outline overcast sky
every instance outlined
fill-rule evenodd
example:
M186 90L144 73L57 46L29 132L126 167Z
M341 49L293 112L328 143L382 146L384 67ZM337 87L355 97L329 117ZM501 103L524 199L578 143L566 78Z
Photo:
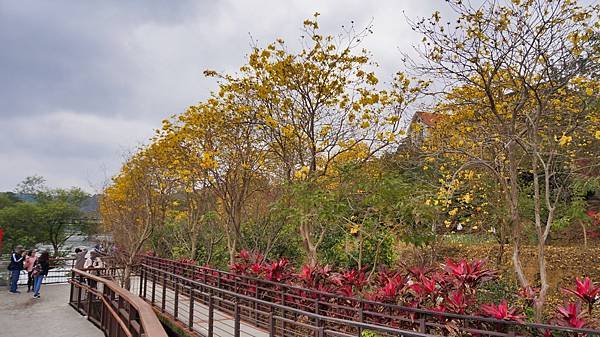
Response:
M335 34L352 20L361 28L373 20L374 33L364 42L380 65L380 74L385 80L402 67L400 50L407 50L420 39L408 27L405 17L429 16L435 8L445 12L445 0L332 1L283 0L261 1L112 0L94 1L0 0L0 191L12 190L26 176L35 174L44 176L51 187L79 186L91 192L99 191L107 179L118 171L124 155L149 138L162 120L205 98L210 91L215 89L215 80L203 78L202 70L234 71L242 65L250 47L249 34L262 45L281 37L292 47L297 46L303 20L318 11L323 32Z

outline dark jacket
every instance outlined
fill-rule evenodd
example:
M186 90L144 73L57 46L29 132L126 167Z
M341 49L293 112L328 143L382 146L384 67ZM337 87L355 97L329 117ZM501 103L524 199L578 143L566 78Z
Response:
M23 266L24 256L21 255L16 253L17 252L12 252L11 256L11 260L8 267L8 270L17 270L19 271L24 269Z
M49 261L45 260L39 260L39 258L36 262L36 264L38 264L40 266L41 270L39 274L36 276L47 276L49 271Z

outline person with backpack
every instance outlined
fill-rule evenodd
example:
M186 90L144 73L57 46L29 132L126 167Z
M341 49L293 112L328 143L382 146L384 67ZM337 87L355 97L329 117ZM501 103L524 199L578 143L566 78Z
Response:
M27 286L28 290L26 291L29 292L33 289L34 282L34 278L32 273L33 269L34 266L37 259L36 252L35 250L29 250L25 258L24 263L24 268L27 272L28 277Z
M37 260L35 264L32 272L34 277L34 293L33 297L36 299L40 299L40 291L41 287L44 277L48 275L49 267L49 253L45 250Z
M8 268L10 272L10 293L15 294L21 293L18 290L18 282L20 275L22 269L23 271L23 263L24 257L22 256L23 250L22 246L15 246L15 248L11 254L11 259Z

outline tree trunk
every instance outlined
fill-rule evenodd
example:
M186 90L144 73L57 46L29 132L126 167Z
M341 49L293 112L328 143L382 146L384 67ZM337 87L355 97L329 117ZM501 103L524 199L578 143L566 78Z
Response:
M541 285L539 293L534 303L535 309L535 321L539 323L543 321L543 311L549 286L547 282L546 268L545 257L545 244L544 240L540 237L538 244L538 264L540 277L540 281Z
M513 253L512 258L514 270L520 285L524 288L529 286L529 283L524 273L520 258L520 237L522 233L519 209L518 208L519 202L518 198L519 194L517 162L515 156L515 143L511 142L508 149L509 167L509 191L508 195L510 210L510 218L512 230L513 244Z
M133 254L132 254L128 257L127 262L124 267L123 278L123 282L122 286L127 290L130 290L131 283L131 279L132 267L135 261L135 260L137 253Z
M130 286L131 282L130 283L131 275L131 266L128 264L126 264L124 268L123 275L122 287L126 289L126 290L130 290Z
M227 239L229 258L229 262L231 266L235 263L235 257L237 253L237 240L235 236L235 234L231 233L231 229L226 232L228 232Z
M190 259L194 260L196 259L197 251L197 242L196 244L197 239L193 234L192 239L190 251Z
M587 234L586 227L584 221L579 220L579 222L582 228L583 237L584 241L584 248L586 248L587 250L588 246Z
M317 254L317 247L313 241L311 235L311 228L310 224L306 221L302 221L300 225L300 234L303 240L303 247L305 252L307 256L307 263L312 266L316 265L318 261Z

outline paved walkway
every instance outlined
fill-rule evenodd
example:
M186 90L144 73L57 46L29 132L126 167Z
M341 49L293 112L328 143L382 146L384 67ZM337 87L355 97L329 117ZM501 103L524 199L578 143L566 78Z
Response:
M41 291L41 299L33 299L31 293L25 293L26 289L20 288L24 291L20 294L10 294L7 287L0 287L0 336L21 337L37 336L50 337L100 337L105 336L99 329L68 305L69 293L70 289L68 284L58 284L56 285L43 285Z

